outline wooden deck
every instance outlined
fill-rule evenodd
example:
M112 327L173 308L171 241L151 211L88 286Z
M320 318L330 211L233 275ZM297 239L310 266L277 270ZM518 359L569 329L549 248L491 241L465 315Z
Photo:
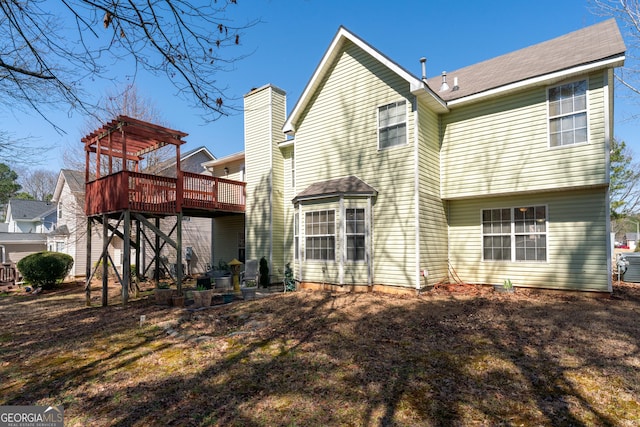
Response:
M186 211L245 213L245 183L221 178L180 171L177 178L167 177L129 171L121 171L86 183L85 214L89 216L126 210L150 214L171 215Z

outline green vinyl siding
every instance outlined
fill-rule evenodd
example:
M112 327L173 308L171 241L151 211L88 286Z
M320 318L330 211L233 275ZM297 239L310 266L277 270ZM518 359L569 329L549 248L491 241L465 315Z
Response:
M282 205L283 227L284 231L282 247L282 262L285 267L287 263L291 263L291 267L295 269L294 256L294 207L291 201L295 196L295 191L292 180L292 158L294 155L294 146L289 146L281 150L283 162L283 192ZM282 276L284 273L284 266L282 269Z
M273 86L270 85L254 90L245 96L245 154L246 178L246 259L258 259L265 257L269 262L270 273L276 281L279 271L283 271L284 247L284 211L283 202L284 168L282 156L277 144L284 139L282 132L286 111L286 98L284 92Z
M527 191L545 191L563 188L571 188L604 185L606 180L605 116L604 73L588 75L588 143L549 148L547 102L547 86L530 89L526 91L463 107L455 108L447 115L442 116L442 198L449 199L505 194Z
M374 282L402 286L414 286L415 267L414 164L414 100L406 81L348 41L303 113L296 129L296 190L300 192L315 182L353 175L380 191L373 203L373 229L374 249L372 255ZM406 99L408 144L378 150L378 107ZM316 274L311 276L307 268L304 273L306 279L316 278L336 280L338 276Z
M448 252L448 237L446 213L444 203L440 198L440 164L438 124L438 116L420 103L419 108L419 130L418 134L419 146L418 155L419 187L419 219L420 257L418 270L428 270L427 286L447 280L448 276L447 256Z
M608 265L606 189L586 189L563 192L555 192L509 197L497 197L449 201L449 242L451 264L463 282L501 285L508 278L517 286L607 292L609 288L609 270ZM483 261L482 246L481 210L535 205L544 205L547 209L547 261Z

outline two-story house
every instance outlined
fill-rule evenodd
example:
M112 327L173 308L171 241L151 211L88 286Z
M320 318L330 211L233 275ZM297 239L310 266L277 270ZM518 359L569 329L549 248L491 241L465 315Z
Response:
M611 266L608 185L609 146L613 135L613 70L624 63L625 46L614 19L497 58L431 78L417 77L347 29L340 28L288 116L285 91L268 84L245 95L246 216L243 224L235 218L234 229L245 229L246 259L268 258L275 279L289 261L295 268L295 277L304 287L396 291L418 290L441 281L458 279L469 283L500 284L509 279L515 286L611 292ZM224 168L224 159L218 160L217 174Z
M56 207L55 203L47 201L28 200L18 199L11 199L8 203L5 221L7 224L7 232L14 233L47 233L53 231L56 226Z

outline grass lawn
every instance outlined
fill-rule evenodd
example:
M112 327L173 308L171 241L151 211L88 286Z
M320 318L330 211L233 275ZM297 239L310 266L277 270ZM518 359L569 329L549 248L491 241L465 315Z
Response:
M640 284L617 284L611 297L595 298L577 294L519 290L508 296L482 287L462 286L428 292L418 297L310 292L279 294L252 301L231 303L196 312L156 306L148 293L123 308L114 295L108 308L99 307L100 297L96 286L94 307L85 307L83 285L72 284L34 297L18 293L0 296L0 405L64 405L65 426L190 426L213 425L236 426L496 426L640 426Z

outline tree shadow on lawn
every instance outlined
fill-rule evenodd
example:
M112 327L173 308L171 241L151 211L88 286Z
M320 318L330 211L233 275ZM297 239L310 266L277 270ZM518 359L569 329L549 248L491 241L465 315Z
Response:
M640 417L640 375L638 371L639 330L629 319L640 306L636 293L618 300L563 296L543 299L484 296L475 298L422 297L408 298L366 294L303 293L299 292L212 310L217 315L232 316L248 324L257 316L269 315L269 323L246 334L220 336L198 344L158 336L158 329L145 329L133 344L121 346L102 362L95 361L76 370L69 368L54 379L25 385L25 393L35 399L49 397L55 401L70 393L77 399L65 408L65 415L112 425L366 425L466 425L473 424L578 425L619 425ZM198 363L188 371L165 375L154 375L141 370L137 380L120 383L108 372L132 365L137 369L171 363L168 356L178 349L186 364ZM125 335L133 326L125 321L108 326L110 335ZM111 378L111 383L103 392L79 385ZM13 397L8 404L31 404L23 398ZM80 309L73 323L84 319ZM52 384L52 392L38 390Z

